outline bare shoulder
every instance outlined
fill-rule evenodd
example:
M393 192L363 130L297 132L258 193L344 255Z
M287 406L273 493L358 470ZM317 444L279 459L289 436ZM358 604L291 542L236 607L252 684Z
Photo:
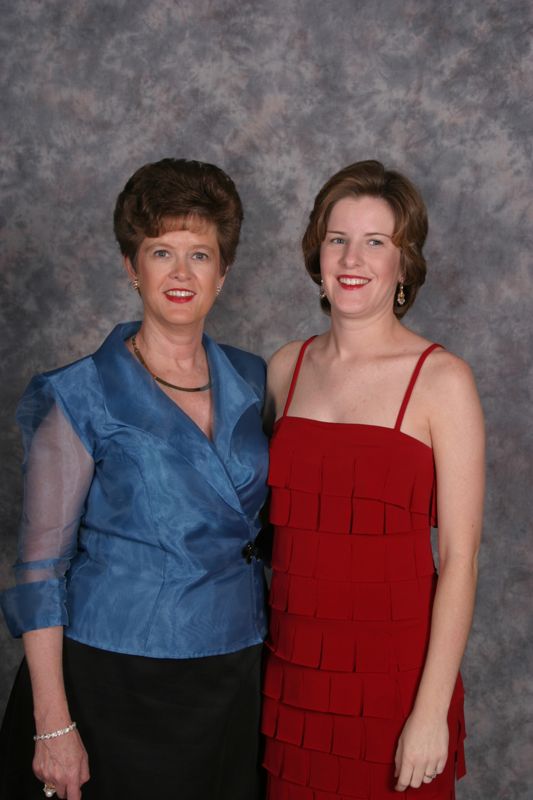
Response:
M448 393L476 391L474 375L471 368L467 362L458 356L442 348L438 348L431 353L424 367L422 374L426 387L431 387L431 394L436 394L443 398Z
M477 431L481 433L483 426L483 414L474 376L471 368L466 361L450 352L440 348L431 353L422 371L421 380L423 392L429 413L432 436L440 430L449 439L454 439L456 435L462 435L466 437L467 431Z
M270 382L276 384L283 384L287 378L291 377L302 346L305 342L302 340L295 340L284 345L275 352L271 357L268 363L268 374Z
M288 393L291 380L303 341L291 341L275 352L269 360L267 374L267 392L264 416L265 420L265 429L270 432L275 419L281 415Z

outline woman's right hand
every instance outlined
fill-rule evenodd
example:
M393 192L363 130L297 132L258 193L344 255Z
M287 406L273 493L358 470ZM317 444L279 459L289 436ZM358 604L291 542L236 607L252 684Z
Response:
M80 800L82 796L81 791L81 786L88 781L90 777L87 753L78 731L74 731L54 739L36 741L35 753L33 761L33 770L38 780L54 787L58 798L70 800Z
M23 634L24 647L32 684L35 725L37 734L56 731L70 725L71 716L65 692L62 667L63 628L59 626L30 631ZM77 729L54 738L37 740L33 762L33 772L39 780L55 788L57 797L63 800L81 800L81 786L88 781L90 776L87 753Z

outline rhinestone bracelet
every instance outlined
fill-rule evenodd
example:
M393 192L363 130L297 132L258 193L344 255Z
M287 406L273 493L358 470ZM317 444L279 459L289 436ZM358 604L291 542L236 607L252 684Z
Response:
M72 721L67 727L51 732L33 736L33 740L36 741L53 739L69 733L73 731L77 727L75 721Z

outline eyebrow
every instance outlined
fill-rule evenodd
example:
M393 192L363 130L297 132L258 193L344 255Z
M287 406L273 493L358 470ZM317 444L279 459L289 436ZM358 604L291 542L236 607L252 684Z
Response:
M156 239L153 244L149 245L149 247L158 247L170 249L173 249L173 245ZM191 248L199 248L199 247L215 252L215 248L214 248L207 244L199 242L191 244Z
M392 235L390 235L385 233L374 231L376 232L368 232L362 235L367 236L383 236L392 239ZM346 237L346 233L347 232L328 229L326 233L333 234L338 234Z

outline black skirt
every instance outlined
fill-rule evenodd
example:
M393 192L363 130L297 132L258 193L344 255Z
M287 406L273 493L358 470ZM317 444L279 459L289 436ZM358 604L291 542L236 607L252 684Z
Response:
M156 659L111 653L74 642L65 637L63 658L65 684L71 715L76 722L89 757L90 781L82 787L83 800L149 800L156 798L183 800L257 800L262 794L258 763L261 645L255 646L230 654L196 659ZM13 688L0 733L0 800L43 800L42 785L32 773L34 723L30 681L27 665L23 660Z

